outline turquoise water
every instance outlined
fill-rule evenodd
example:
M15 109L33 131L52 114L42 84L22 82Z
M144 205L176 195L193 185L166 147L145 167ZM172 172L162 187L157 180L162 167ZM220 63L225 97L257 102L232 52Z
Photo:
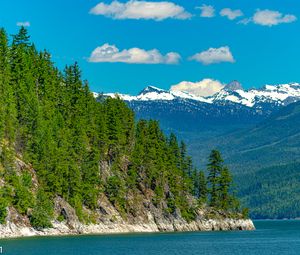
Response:
M57 237L30 238L9 240L0 240L0 245L3 249L3 254L24 255L107 255L182 255L214 255L218 254L227 255L253 255L285 254L294 255L300 255L300 221L255 221L257 231L225 232L204 232L161 234L141 234L119 235L97 236Z

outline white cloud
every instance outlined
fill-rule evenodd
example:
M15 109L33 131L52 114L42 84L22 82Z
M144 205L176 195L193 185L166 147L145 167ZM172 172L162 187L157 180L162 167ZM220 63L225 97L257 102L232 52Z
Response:
M200 16L206 18L211 18L215 16L215 10L213 6L211 5L207 5L203 4L202 6L198 7L195 8L202 10L201 11L201 12Z
M26 22L17 22L16 26L17 25L18 26L29 27L30 26L30 22L28 21L24 21Z
M171 90L174 91L184 91L197 96L210 96L220 91L224 86L220 81L206 78L198 82L183 81L178 84L171 86Z
M237 10L233 10L229 8L225 8L220 11L220 15L224 17L224 16L228 18L229 20L233 20L244 15L242 11L238 9Z
M234 58L228 46L222 46L224 47L216 48L210 48L207 50L196 54L189 58L190 60L194 60L202 63L206 65L224 62L228 62L233 63L235 62Z
M136 48L125 49L121 51L114 45L110 45L106 43L106 44L98 47L92 52L88 62L117 62L135 64L178 64L181 58L179 54L175 52L170 52L163 56L157 49L147 50Z
M125 3L122 3L118 1L114 1L108 4L101 2L91 9L89 13L96 15L101 15L115 19L151 19L159 21L169 18L180 19L189 19L192 15L186 11L183 7L171 2L165 1L157 2L145 1L131 0Z
M255 24L257 24L265 26L272 26L277 25L283 23L289 23L293 22L297 20L297 17L293 15L289 14L287 14L285 15L277 11L267 10L269 9L264 10L260 10L258 9L254 15L252 19Z
M250 23L251 21L252 23L252 18L245 18L241 20L236 24L241 24L246 25Z
M269 26L269 27L278 25L284 23L291 23L296 21L297 19L298 18L294 15L290 14L283 14L278 11L270 10L267 9L263 10L258 9L253 16L254 17L244 19L237 23L246 25L252 22L253 23L259 25L265 26Z

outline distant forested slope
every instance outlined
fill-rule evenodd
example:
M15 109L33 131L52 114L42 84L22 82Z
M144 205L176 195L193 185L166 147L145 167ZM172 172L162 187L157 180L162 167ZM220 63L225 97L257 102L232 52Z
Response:
M217 137L208 141L200 146L203 146L207 149L216 148L224 152L224 156L233 172L238 185L239 195L247 206L251 208L252 216L259 218L292 218L300 216L300 208L299 204L300 190L300 180L299 176L300 170L300 103L296 102L285 107L275 114L266 120L252 128ZM197 145L191 149L197 152Z

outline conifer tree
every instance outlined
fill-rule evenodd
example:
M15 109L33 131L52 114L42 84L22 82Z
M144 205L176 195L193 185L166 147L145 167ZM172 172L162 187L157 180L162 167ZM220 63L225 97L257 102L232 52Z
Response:
M216 150L212 150L210 155L209 158L209 163L207 167L208 169L208 180L209 184L210 202L210 206L215 207L215 206L219 206L219 188L220 174L222 170L223 159L222 158L220 152Z
M207 181L205 175L203 171L199 171L198 175L199 183L199 192L198 190L199 197L198 195L199 199L199 202L201 205L206 203L207 201L207 192L208 194L207 187Z
M177 138L174 133L171 133L169 137L169 144L172 160L174 160L176 162L176 166L179 167L180 167L180 147L179 149Z
M194 167L192 174L190 178L191 178L193 185L193 195L198 198L199 198L199 185L198 170L195 168Z
M50 199L49 200L49 195L41 188L40 188L37 193L37 198L36 205L34 206L32 214L30 218L30 221L33 227L37 229L40 229L52 227L51 220L53 216L53 205Z
M0 119L2 120L0 124L0 137L5 138L11 143L14 141L15 135L16 117L16 113L14 93L11 82L11 77L10 56L11 58L10 49L8 43L8 39L6 33L4 29L0 29Z
M232 178L230 173L227 167L223 167L220 174L220 185L219 189L220 189L221 208L225 210L229 209L231 196L229 192L232 182Z
M16 46L22 45L25 46L29 46L31 45L30 40L30 35L29 37L27 29L23 26L21 26L19 31L18 34L14 35L13 38L13 47Z

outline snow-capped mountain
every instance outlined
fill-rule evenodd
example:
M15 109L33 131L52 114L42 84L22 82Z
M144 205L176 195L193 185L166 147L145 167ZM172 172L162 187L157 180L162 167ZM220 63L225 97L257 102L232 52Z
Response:
M296 101L300 100L300 83L291 83L289 84L271 85L267 85L260 89L256 89L244 90L240 88L233 90L226 89L226 87L230 85L225 86L225 88L213 96L211 98L213 103L228 101L244 105L248 107L253 107L262 108L262 104L273 104L278 106L282 105L283 106Z
M169 101L177 99L188 99L202 102L211 103L211 100L207 99L203 97L198 97L188 93L180 91L169 91L165 90L152 86L148 86L143 90L136 96L126 95L127 94L111 93L104 94L107 96L114 97L118 96L125 101L156 101L158 100Z
M271 114L277 111L284 106L300 100L300 83L294 83L275 85L267 85L260 89L254 89L244 90L239 82L233 81L227 85L220 91L212 96L208 97L203 97L194 95L181 91L171 91L165 90L152 86L148 86L136 96L114 93L104 94L105 97L119 97L124 100L133 111L138 119L154 119L159 120L161 125L165 131L174 131L177 135L189 132L194 136L207 136L206 131L209 132L208 136L217 135L246 127L251 127L264 120ZM186 140L190 138L182 136Z
M294 83L275 85L267 85L261 89L256 89L244 90L237 81L233 81L224 87L221 91L210 97L205 97L197 96L181 91L169 91L157 88L153 86L149 86L140 92L137 96L133 96L124 94L117 94L109 93L104 95L114 97L117 95L122 99L129 102L136 101L162 101L183 100L187 101L191 100L203 103L212 104L225 105L229 103L239 104L248 107L262 109L264 104L267 104L275 106L283 106L296 101L300 100L300 83Z

